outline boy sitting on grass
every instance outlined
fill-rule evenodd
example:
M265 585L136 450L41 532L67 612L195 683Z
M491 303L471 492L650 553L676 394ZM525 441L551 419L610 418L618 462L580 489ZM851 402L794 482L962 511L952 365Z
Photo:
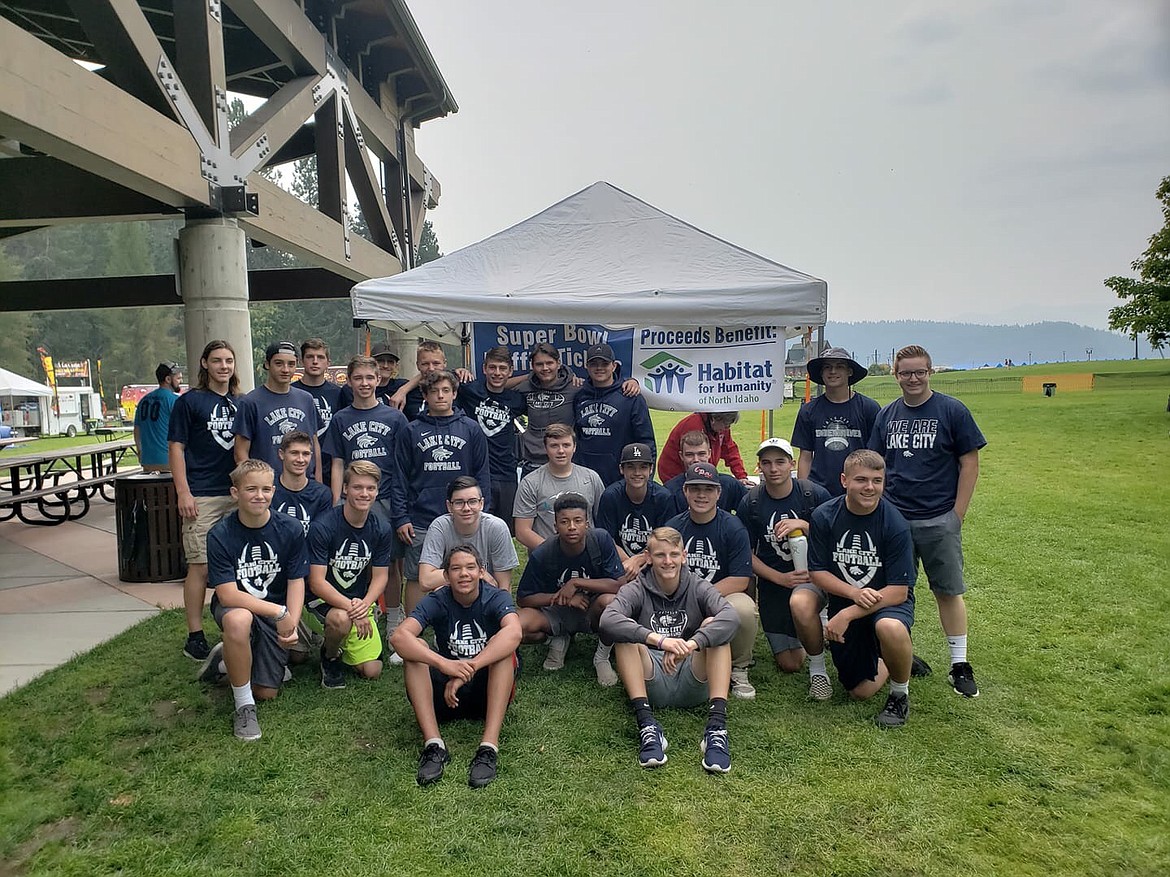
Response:
M239 506L211 529L208 536L208 582L215 589L210 610L224 637L213 648L198 674L201 681L211 681L219 674L221 661L232 690L235 706L233 717L234 736L244 741L261 738L255 702L274 699L286 678L289 650L297 641L297 627L304 601L304 580L309 568L303 530L296 520L269 511L274 490L274 472L266 462L248 459L240 463L231 473L231 494Z
M391 645L404 660L406 690L425 741L416 777L420 787L439 781L451 757L439 731L439 723L454 719L477 719L485 721L482 741L470 764L468 780L470 787L482 788L496 779L500 734L506 710L515 693L516 651L521 639L521 625L508 592L485 583L482 559L474 547L466 544L452 548L442 565L448 586L426 595L392 635ZM434 628L434 649L421 636L428 626Z
M308 540L310 559L309 585L312 595L306 609L324 631L324 643L321 650L321 683L326 689L345 688L345 666L351 666L362 678L377 679L382 673L382 646L375 622L374 605L385 590L395 543L390 528L370 511L377 499L381 469L369 460L356 460L344 469L345 502L313 520Z

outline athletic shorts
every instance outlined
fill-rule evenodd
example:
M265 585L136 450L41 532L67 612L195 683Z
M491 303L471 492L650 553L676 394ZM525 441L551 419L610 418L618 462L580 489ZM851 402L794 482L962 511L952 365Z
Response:
M876 621L882 618L893 618L902 622L910 632L914 618L914 607L912 602L908 601L900 605L884 608L872 614L856 620L847 627L843 643L832 642L828 644L841 684L849 691L866 681L874 680L877 676L880 644L876 634Z
M197 509L197 516L193 519L182 518L181 529L184 553L189 564L207 564L207 536L210 529L236 507L236 501L230 496L194 497Z
M268 618L253 616L251 632L252 670L251 681L253 685L273 689L279 689L283 683L285 670L289 660L289 651L278 643L275 623ZM212 605L212 614L218 626L223 630L223 619L228 612L247 610L225 607L216 599Z
M667 673L663 665L665 653L655 649L648 649L652 665L652 678L646 681L647 696L652 707L670 707L689 708L706 703L710 699L708 682L696 679L692 667L694 654L688 655L677 665L676 672L672 675Z
M419 575L419 565L423 544L428 529L415 526L414 531L414 540L412 544L403 546L404 554L404 578L409 581L418 581Z
M437 721L441 723L457 719L467 719L482 720L486 718L489 668L482 669L475 674L470 681L461 686L456 693L459 703L457 707L451 708L443 697L448 677L436 668L431 667L430 672L433 695L433 702ZM518 672L518 657L514 652L512 656L513 679ZM509 704L514 700L516 688L515 680L508 700Z
M803 648L803 645L796 634L795 624L792 618L789 602L786 606L787 611L786 616L790 626L787 630L775 631L764 630L772 652L775 656L781 652ZM825 594L821 589L810 583L802 583L789 591L789 601L794 593L801 591L810 591L818 596L820 608L824 608L826 601Z
M491 514L502 519L508 526L510 532L514 537L515 531L513 513L515 496L518 486L514 476L510 481L497 481L493 479L491 487Z
M543 607L539 610L543 613L550 626L551 636L560 636L581 633L590 633L591 629L587 613L574 607L560 605Z
M358 634L356 625L353 625L341 644L341 656L343 663L349 666L355 666L382 658L382 640L377 628L375 607L371 605L368 616L372 626L372 633L370 637L362 639ZM318 633L324 634L326 616L331 608L325 601L318 598L310 601L305 610L305 616L311 629Z
M963 574L962 521L953 510L942 515L924 520L909 521L913 542L916 563L920 561L932 592L943 595L954 596L962 595L966 590Z

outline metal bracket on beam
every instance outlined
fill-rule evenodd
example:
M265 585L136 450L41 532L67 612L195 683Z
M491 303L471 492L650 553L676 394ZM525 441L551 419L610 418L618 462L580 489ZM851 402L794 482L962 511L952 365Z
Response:
M208 12L211 18L220 23L222 23L222 17L221 0L208 0Z

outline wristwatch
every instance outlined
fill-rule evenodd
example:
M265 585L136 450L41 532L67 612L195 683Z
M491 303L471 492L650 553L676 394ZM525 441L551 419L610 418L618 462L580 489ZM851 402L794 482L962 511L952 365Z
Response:
M286 605L281 605L281 612L274 618L274 622L279 622L283 620L288 614L288 609Z

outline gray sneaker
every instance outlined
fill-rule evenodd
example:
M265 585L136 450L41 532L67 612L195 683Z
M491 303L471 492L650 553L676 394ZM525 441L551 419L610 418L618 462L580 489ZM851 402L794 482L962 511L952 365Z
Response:
M257 717L257 712L255 704L248 704L237 709L234 714L233 723L233 730L235 737L242 740L249 741L260 739L261 732Z
M750 681L747 668L732 668L730 678L730 685L731 693L736 697L742 699L754 699L757 693L755 688Z
M222 677L219 667L223 657L223 642L219 641L213 646L200 666L196 679L201 682L213 683Z
M558 671L563 669L567 652L569 647L570 639L568 635L549 637L547 655L543 663L543 669L547 671Z
M875 718L875 723L881 728L893 728L905 726L909 710L908 696L890 693L882 710Z

